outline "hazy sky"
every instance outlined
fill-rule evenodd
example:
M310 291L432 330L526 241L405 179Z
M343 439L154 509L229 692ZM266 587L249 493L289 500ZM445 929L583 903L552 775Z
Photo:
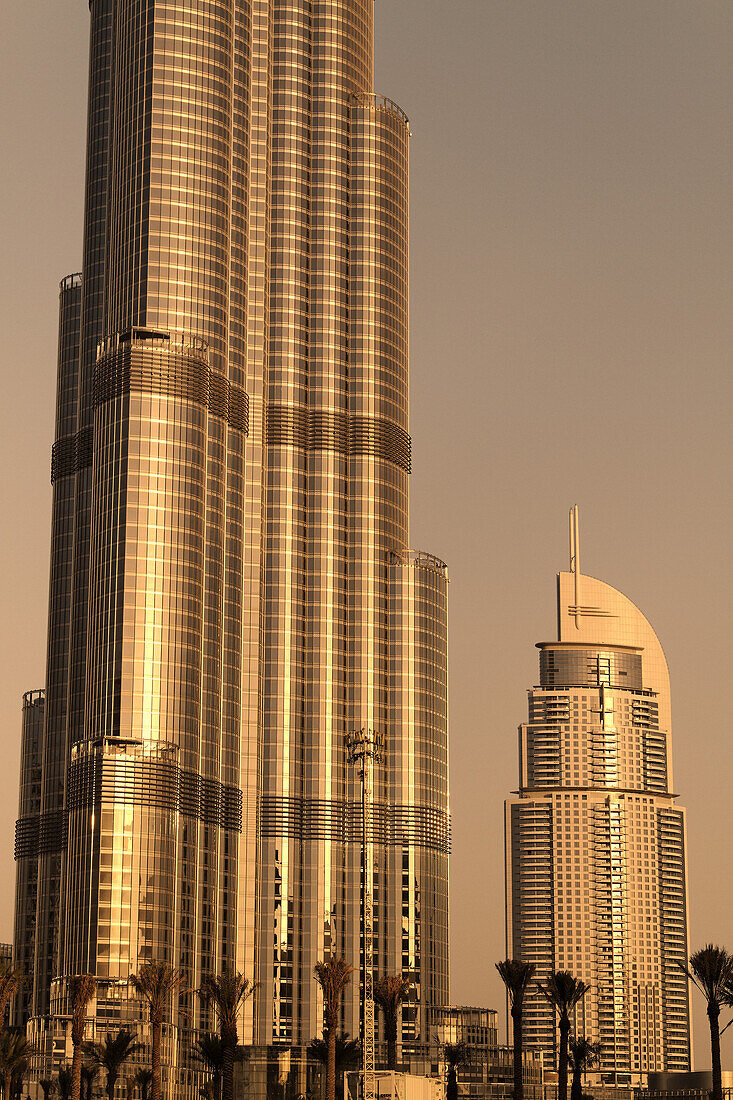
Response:
M517 782L516 725L526 717L526 688L537 680L536 641L554 638L554 575L567 561L567 508L576 500L581 507L583 569L621 589L645 611L665 646L672 674L676 787L688 812L691 943L733 942L730 836L733 823L733 721L724 698L731 681L731 354L733 350L733 3L724 0L377 0L376 90L400 102L412 123L412 543L447 560L451 574L452 998L455 1003L502 1006L493 962L504 955L502 803ZM0 939L12 938L12 834L16 808L21 693L44 683L50 507L49 469L55 383L57 282L80 267L88 12L86 0L25 0L4 5L0 67L1 236L5 252L0 310L3 364L2 433L3 506L0 713L5 751L0 792ZM708 1061L705 1017L694 1001L697 1065ZM733 1027L724 1037L724 1064L733 1065Z

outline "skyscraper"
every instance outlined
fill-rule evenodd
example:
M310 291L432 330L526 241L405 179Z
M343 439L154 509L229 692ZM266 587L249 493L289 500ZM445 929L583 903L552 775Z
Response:
M535 964L540 982L555 970L568 970L591 986L576 1012L575 1031L602 1044L599 1072L606 1083L638 1083L649 1071L690 1069L690 1029L687 981L679 966L687 960L686 839L684 810L676 805L672 778L670 686L666 658L651 625L629 599L605 583L580 573L576 511L571 512L571 570L558 576L558 642L540 643L540 684L529 690L529 720L519 728L519 796L506 802L507 952ZM525 1010L525 1041L530 1049L554 1052L556 1031L553 1009L534 986Z
M126 977L146 959L166 960L186 971L189 986L231 964L261 984L243 1025L243 1039L260 1045L308 1043L323 1024L312 964L334 950L359 967L360 807L357 776L347 764L346 734L365 727L385 733L387 752L375 780L375 969L410 976L414 993L403 1011L402 1044L426 1042L428 1007L447 1003L447 770L446 567L436 557L408 549L408 120L400 108L372 88L373 0L91 0L90 81L83 272L61 283L47 684L38 809L20 813L24 882L36 882L37 899L18 908L16 951L33 949L30 1034L50 1051L68 1012L68 978L89 970L99 978L93 1025L104 1031L129 1011ZM192 995L184 995L165 1043L168 1088L183 1097L191 1029L212 1024ZM359 1031L359 982L345 998L344 1028Z

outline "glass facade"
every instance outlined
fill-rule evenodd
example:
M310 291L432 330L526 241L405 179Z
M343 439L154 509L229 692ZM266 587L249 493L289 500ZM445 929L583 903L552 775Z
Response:
M68 979L89 970L99 979L89 1034L141 1016L125 982L145 959L166 960L186 971L188 988L230 964L260 983L240 1025L242 1039L262 1047L300 1047L321 1033L323 1015L312 964L334 950L359 967L361 804L357 773L347 763L346 734L366 727L384 732L388 751L375 776L375 970L408 975L414 991L403 1011L402 1044L427 1043L430 1009L448 1000L447 570L437 558L409 550L408 119L397 105L372 90L373 1L356 0L90 0L91 20L84 271L62 282L46 707L36 743L24 735L24 769L39 769L38 805L20 800L17 950L32 951L33 986L19 1014L30 1018L30 1034L57 1064L67 1052ZM190 1048L196 1031L213 1023L190 993L174 1007L164 1046L166 1096L198 1095ZM344 1029L359 1032L359 982L344 1000Z
M599 580L567 572L558 577L559 641L540 644L540 683L529 691L529 722L519 727L520 795L506 804L507 884L507 941L509 954L535 963L540 982L555 970L568 970L591 985L572 1020L575 1032L602 1044L598 1075L603 1084L645 1086L649 1072L690 1069L690 1026L687 982L681 968L688 955L685 814L675 803L671 778L669 675L662 647L647 620L627 598ZM557 1032L553 1010L535 986L525 1005L525 1040L529 1049L556 1055Z

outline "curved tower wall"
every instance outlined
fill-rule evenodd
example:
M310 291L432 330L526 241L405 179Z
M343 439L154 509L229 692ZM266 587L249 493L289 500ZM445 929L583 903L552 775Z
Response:
M389 569L389 725L391 746L386 763L387 796L393 808L393 843L385 853L380 920L387 932L382 972L402 973L411 980L411 988L402 1012L401 1043L405 1054L412 1046L431 1042L429 1008L449 1004L448 866L450 846L448 764L447 569L442 562L428 554L411 552L394 557Z
M34 960L29 972L33 974L32 996L24 995L27 1008L36 1016L48 1012L50 984L56 972L62 902L62 865L66 834L64 810L68 738L71 714L74 708L77 682L75 626L85 604L85 574L78 575L77 546L84 541L88 515L86 482L91 450L91 436L82 416L83 396L80 367L80 343L83 300L82 279L78 272L61 280L59 296L59 338L55 437L51 459L52 502L46 704L41 756L40 818L37 839L38 881Z
M35 958L38 885L38 847L41 818L41 770L45 701L45 694L42 690L24 693L23 698L18 819L16 826L14 855L17 865L13 951L13 965L24 975L31 976L31 981L24 982L11 1004L11 1021L14 1026L24 1025L32 1008L33 981Z
M626 597L601 581L566 572L558 577L558 642L540 644L540 684L529 691L529 722L520 727L520 796L506 805L508 953L535 963L540 981L556 970L568 969L591 986L574 1016L575 1031L601 1044L599 1072L605 1084L645 1084L647 1073L690 1068L690 1030L687 982L681 968L688 954L685 811L676 805L671 780L669 675L662 647L646 618ZM528 1048L555 1052L556 1030L553 1013L539 991L529 994L525 1007L525 1036Z
M167 960L185 969L190 987L235 961L237 949L237 857L242 825L242 789L249 790L256 759L241 759L244 479L248 408L245 381L246 262L241 232L246 219L249 20L248 5L157 2L147 6L121 0L114 6L109 62L109 142L106 169L106 272L101 339L92 376L93 433L89 597L85 718L69 761L66 916L59 958L58 1009L64 1010L64 977L90 969L102 980L96 1008L98 1021L117 1010L114 985L149 959ZM183 1006L196 1025L199 1004L189 993Z
M49 704L44 745L43 811L57 814L62 829L54 852L60 912L45 907L36 953L33 1037L46 1037L49 1007L60 1052L69 976L89 969L100 984L89 1027L101 1031L138 1010L119 998L120 982L148 958L166 959L186 970L189 988L230 963L261 983L239 1029L245 1042L306 1044L322 1030L322 1002L311 972L317 958L343 951L359 972L361 805L357 772L346 761L346 733L365 727L385 733L388 757L377 769L375 792L375 971L401 970L415 982L404 1041L427 1042L427 1007L447 1001L447 807L445 691L445 568L435 560L408 556L408 122L398 106L372 92L373 0L92 0L90 81L83 290L77 293L76 420L63 429L74 441L66 569L70 595L63 631L49 646L49 669L66 659L64 700ZM184 1031L213 1024L187 994L164 1050L168 1090L187 1088ZM344 1003L344 1029L359 1032L359 981L353 981ZM394 936L392 917L410 926L407 941Z

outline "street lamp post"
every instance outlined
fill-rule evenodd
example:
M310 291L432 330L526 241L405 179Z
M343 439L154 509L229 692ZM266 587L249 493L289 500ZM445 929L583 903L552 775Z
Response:
M373 846L373 766L383 758L385 741L383 732L366 729L347 733L346 743L349 763L358 765L362 788L362 877L361 906L363 949L362 996L363 1096L365 1100L375 1100L376 1092L375 1061L375 1008L373 994L373 899L374 877Z

